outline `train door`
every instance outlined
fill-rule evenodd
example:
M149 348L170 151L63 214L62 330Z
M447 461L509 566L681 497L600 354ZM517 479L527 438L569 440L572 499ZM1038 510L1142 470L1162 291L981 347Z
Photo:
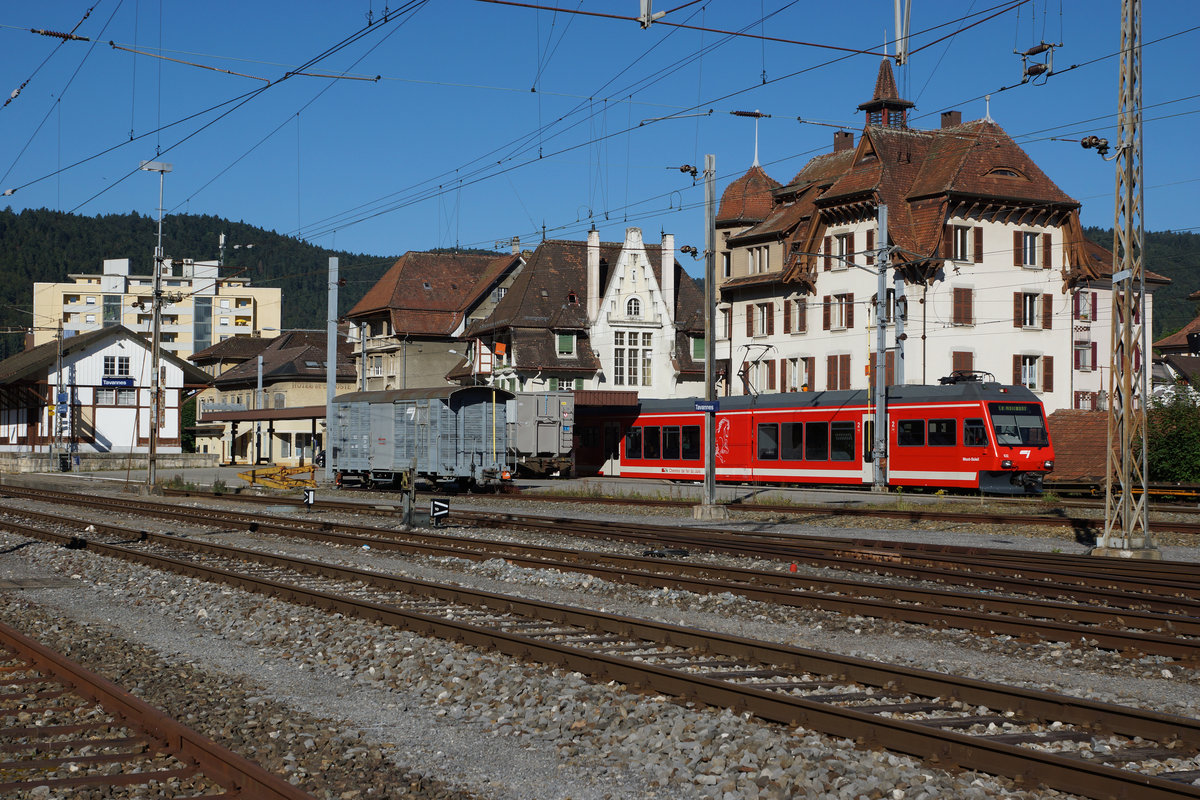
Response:
M864 484L871 484L874 480L874 458L873 454L874 444L874 413L864 413L861 417L861 423L859 427L861 433L860 448L861 456L860 463L862 468L860 478Z
M603 439L602 462L600 470L600 475L611 476L620 476L620 450L622 434L620 422L611 420L605 420L603 430Z

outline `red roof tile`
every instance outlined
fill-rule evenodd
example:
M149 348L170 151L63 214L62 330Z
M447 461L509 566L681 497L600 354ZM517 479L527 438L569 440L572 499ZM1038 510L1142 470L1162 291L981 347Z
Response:
M477 254L408 252L397 261L346 315L348 319L360 319L388 313L394 331L399 334L448 336L454 333L468 312L493 285L499 279L516 264L520 256Z
M771 211L773 204L772 191L780 186L778 182L768 176L762 168L756 164L749 169L745 174L728 185L722 194L716 218L717 225L732 223L749 223L763 221Z
M1055 453L1055 467L1047 482L1050 489L1054 481L1104 480L1107 468L1107 411L1058 410L1052 413L1047 420L1051 440Z

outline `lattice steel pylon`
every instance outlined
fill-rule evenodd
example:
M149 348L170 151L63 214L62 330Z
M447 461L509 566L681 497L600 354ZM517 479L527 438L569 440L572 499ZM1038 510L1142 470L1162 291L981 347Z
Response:
M1146 504L1147 475L1146 409L1149 354L1144 309L1145 285L1143 261L1144 238L1142 212L1141 0L1123 0L1119 84L1119 143L1116 155L1116 177L1111 326L1111 365L1109 385L1105 531L1093 552L1097 554L1157 558L1158 551L1149 529Z

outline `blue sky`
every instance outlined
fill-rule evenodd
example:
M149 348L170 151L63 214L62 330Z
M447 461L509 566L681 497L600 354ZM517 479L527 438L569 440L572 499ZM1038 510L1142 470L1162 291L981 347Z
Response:
M141 159L170 162L164 193L167 213L206 213L240 220L333 248L382 255L439 247L491 247L516 235L527 248L546 237L580 239L594 222L605 240L619 240L628 225L640 226L650 242L664 230L703 249L703 185L677 168L716 156L719 192L753 163L756 122L728 112L759 110L758 158L771 177L786 184L812 156L829 151L837 125L858 134L863 123L857 104L870 99L884 41L893 37L893 1L727 0L655 2L676 23L868 51L863 53L698 31L468 0L205 3L159 0L59 0L53 3L22 3L0 2L0 95L24 87L0 112L0 193L0 207L57 209L85 214L156 213L158 176L136 170ZM911 126L937 128L941 111L958 108L966 121L990 112L1064 191L1083 203L1083 223L1109 227L1113 219L1114 165L1077 144L1084 134L1115 139L1120 0L1030 0L1014 10L1003 0L918 0L913 5L911 63L896 72L902 96L915 102ZM1145 4L1143 65L1145 229L1196 230L1200 166L1193 130L1200 122L1200 2L1157 0ZM1021 51L1042 41L1054 42L1054 76L1021 86ZM543 5L625 16L637 15L638 0L540 0ZM93 41L67 41L29 33L30 28L77 33ZM164 247L174 257L213 258L217 253L173 252L167 218ZM350 75L364 80L292 75L288 71ZM694 275L702 263L679 257Z

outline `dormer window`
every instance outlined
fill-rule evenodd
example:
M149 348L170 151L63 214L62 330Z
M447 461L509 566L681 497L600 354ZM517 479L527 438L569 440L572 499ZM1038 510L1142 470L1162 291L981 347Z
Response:
M578 298L575 292L571 291L573 292L568 292L567 299L568 304L572 306L578 305Z
M431 290L431 285L428 281L424 281L426 282L423 282L423 288L427 290Z
M990 177L1018 178L1024 178L1025 176L1015 169L1008 167L995 167L985 174Z

